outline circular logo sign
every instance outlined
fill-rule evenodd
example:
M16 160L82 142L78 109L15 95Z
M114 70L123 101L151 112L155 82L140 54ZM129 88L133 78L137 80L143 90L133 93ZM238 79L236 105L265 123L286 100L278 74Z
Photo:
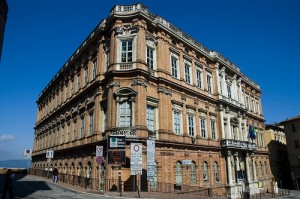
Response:
M103 162L103 158L101 157L97 157L96 161L98 164L102 164Z

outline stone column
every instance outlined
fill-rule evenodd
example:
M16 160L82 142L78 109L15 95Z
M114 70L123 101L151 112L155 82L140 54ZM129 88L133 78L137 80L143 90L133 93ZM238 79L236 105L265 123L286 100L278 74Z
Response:
M253 181L256 182L257 181L256 168L254 159L252 160L253 166L253 174L254 178Z
M247 180L250 184L252 181L250 176L250 172L249 163L250 165L249 158L249 153L246 153L246 170Z
M238 138L236 139L241 140L243 141L243 137L242 126L242 119L240 113L238 116L238 123L239 121L238 126L239 127L238 130L239 128Z
M230 111L228 110L226 111L227 115L227 132L226 139L231 139L232 138L231 133L230 117Z
M248 136L246 124L246 120L247 119L243 118L244 124L244 133L243 131L244 135L244 140L247 141L248 140Z
M239 153L235 154L236 162L236 172L240 170L239 163L239 159L238 154ZM238 183L238 176L236 179L236 183Z
M220 94L221 94L220 86L219 82L220 83L219 74L219 70L218 66L219 68L219 64L217 61L215 65L216 67L216 73L217 87L217 93Z
M231 166L232 168L231 161L231 153L228 152L227 157L227 173L228 177L227 175L228 179L228 184L231 185L233 184L232 179L232 171Z
M220 115L221 125L221 129L222 133L221 131L222 137L220 138L225 139L226 139L224 124L224 110L221 104L220 106Z
M223 96L224 96L228 97L227 90L227 88L225 78L226 74L225 71L225 67L223 67L222 70L222 78L223 92Z
M238 101L237 92L237 86L236 77L236 73L233 77L232 86L232 98L237 101Z

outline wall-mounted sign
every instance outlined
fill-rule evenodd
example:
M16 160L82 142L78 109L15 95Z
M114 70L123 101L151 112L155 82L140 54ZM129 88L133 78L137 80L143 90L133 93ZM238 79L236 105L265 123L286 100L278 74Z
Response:
M125 150L126 144L126 140L125 136L119 135L110 135L108 139L108 150L121 149Z
M47 150L46 153L46 158L53 158L54 156L54 151L50 150Z
M191 165L192 164L192 160L191 160L185 159L187 160L182 160L182 164L185 165Z
M108 156L107 158L108 164L119 165L125 165L126 163L126 159L125 150L116 150L112 151L108 151Z

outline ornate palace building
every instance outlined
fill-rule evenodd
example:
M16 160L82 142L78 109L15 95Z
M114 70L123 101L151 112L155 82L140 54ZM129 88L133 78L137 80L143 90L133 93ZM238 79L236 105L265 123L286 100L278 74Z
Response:
M127 185L136 183L141 190L169 192L173 191L206 190L210 188L210 194L235 198L242 197L244 192L257 193L262 189L269 189L271 175L267 148L264 141L264 120L261 103L261 91L259 86L244 75L233 63L217 52L208 49L161 17L153 14L143 5L139 3L127 6L117 5L111 9L109 17L101 21L53 78L39 96L37 101L38 109L34 135L33 165L32 171L37 175L57 165L60 172L62 181L88 187L92 189L111 189L118 179L118 166L109 164L106 153L108 135L126 135L126 165L122 166L121 178L124 183L122 189L129 189ZM143 174L134 178L130 174L130 142L138 142L143 144ZM156 165L154 178L147 182L147 166L146 155L148 139L155 140L155 159ZM100 164L96 163L95 145L104 145L104 162ZM46 150L54 150L54 158L47 162ZM253 140L249 138L249 129L256 129L251 131ZM82 179L89 179L88 183L82 183Z

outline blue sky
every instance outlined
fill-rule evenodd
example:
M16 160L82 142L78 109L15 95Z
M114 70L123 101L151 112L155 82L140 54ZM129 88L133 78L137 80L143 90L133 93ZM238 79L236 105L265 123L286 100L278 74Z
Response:
M249 1L233 0L228 1L220 0L187 0L183 1L169 0L160 1L152 0L139 1L146 5L153 14L158 14L210 49L218 51L238 66L242 72L261 86L262 94L263 112L267 123L279 122L283 120L300 114L300 80L299 76L300 66L298 59L300 52L300 0L253 0ZM37 0L7 0L9 7L0 70L0 160L22 159L24 149L33 147L34 126L37 110L36 100L39 94L77 48L100 21L108 16L111 8L116 4L128 5L138 1L120 0Z

